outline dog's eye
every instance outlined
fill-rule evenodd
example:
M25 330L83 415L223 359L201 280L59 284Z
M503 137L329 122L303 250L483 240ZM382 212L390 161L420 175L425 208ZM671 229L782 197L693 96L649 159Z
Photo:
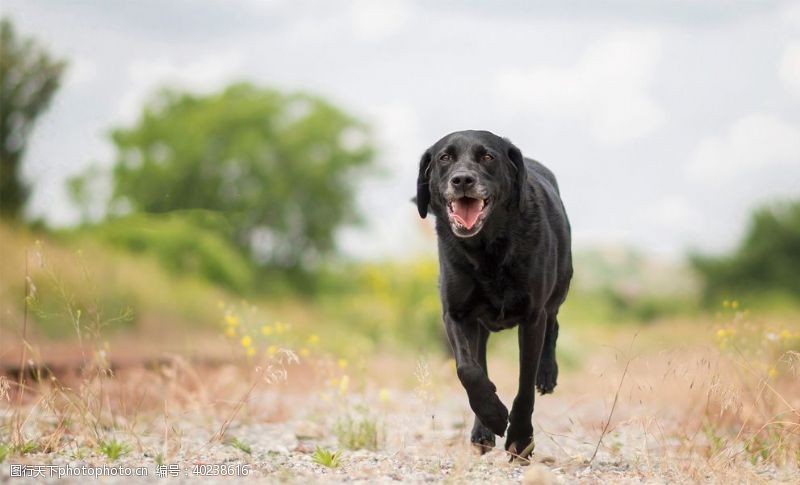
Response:
M484 154L481 158L482 161L490 161L494 159L494 158L492 155L488 154Z
M439 157L440 161L449 161L453 158L448 154L443 154Z

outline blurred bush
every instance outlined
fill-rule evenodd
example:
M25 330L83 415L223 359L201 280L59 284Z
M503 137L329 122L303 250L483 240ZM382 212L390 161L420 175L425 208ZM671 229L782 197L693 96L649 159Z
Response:
M800 239L800 201L793 201L762 208L756 211L752 216L747 232L737 248L731 254L717 257L695 254L691 256L692 264L704 280L704 296L707 302L716 303L724 298L739 297L775 301L775 294L800 303Z
M200 95L163 90L146 105L137 123L131 127L113 129L110 136L117 153L111 173L112 196L106 201L98 200L102 191L96 189L97 168L91 168L68 184L74 199L87 215L96 204L106 205L106 214L111 217L140 212L155 214L181 210L201 210L217 212L224 217L229 229L221 233L233 247L258 266L298 273L315 269L326 255L334 250L334 233L341 225L360 222L355 202L355 188L366 168L372 163L374 151L368 127L320 97L304 94L288 94L243 83L233 85L216 94ZM218 270L210 270L219 278L235 279L241 285L245 279L220 275Z
M92 239L134 253L141 253L155 257L162 267L177 275L199 277L240 294L253 293L255 278L253 264L223 235L230 231L223 217L216 213L205 211L180 211L163 214L148 214L142 213L110 219L102 223L62 233L76 239Z
M699 288L696 276L685 264L646 255L636 250L620 246L611 246L580 250L574 253L575 274L567 300L561 313L565 322L590 324L605 323L651 323L660 319L691 315L698 311L697 296Z

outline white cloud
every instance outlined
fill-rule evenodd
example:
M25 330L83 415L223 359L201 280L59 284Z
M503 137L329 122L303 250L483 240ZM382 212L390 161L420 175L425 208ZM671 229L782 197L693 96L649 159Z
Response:
M351 22L357 36L365 40L375 40L391 36L401 30L406 24L410 16L411 6L404 0L385 0L381 1L369 0L355 0L351 6L350 13Z
M370 222L370 228L347 228L339 233L339 243L346 253L355 257L379 258L388 256L401 257L433 252L435 245L431 239L432 230L429 225L432 218L422 221L410 199L414 196L419 159L426 146L421 133L420 116L416 110L404 103L392 102L371 107L366 115L376 129L376 137L380 152L378 161L383 174L364 183L358 195L358 204Z
M242 7L248 7L253 9L256 11L261 11L272 12L277 9L285 6L286 2L282 0L241 0Z
M671 194L661 198L643 210L643 215L646 219L666 228L670 230L685 230L697 222L696 211L684 196L675 194Z
M138 116L148 96L152 95L154 90L162 86L178 87L198 92L209 92L221 88L242 73L244 64L242 56L236 53L225 53L209 56L199 60L183 63L178 63L168 58L159 58L151 60L136 60L130 63L128 69L129 86L121 98L117 114L125 121L132 121Z
M791 28L800 28L800 7L797 3L793 3L786 6L785 8L778 10L777 15L779 20L782 24L787 26Z
M98 71L96 62L90 59L79 57L70 61L67 67L67 70L65 83L67 86L74 87L86 85L92 83L97 77L97 73Z
M771 115L763 114L753 114L739 120L733 124L727 133L710 137L700 143L690 158L686 174L695 181L717 179L729 179L746 174L756 169L769 167L777 169L800 165L800 125L791 124Z
M526 69L508 69L497 77L496 86L499 96L512 106L534 110L538 115L574 119L587 123L594 137L600 142L617 143L637 138L653 131L663 122L664 113L648 92L649 85L660 57L661 47L660 37L652 32L644 31L613 34L590 46L576 64L569 67L536 66Z
M786 47L780 61L778 69L778 73L781 80L789 91L800 98L800 41L795 40L789 43Z

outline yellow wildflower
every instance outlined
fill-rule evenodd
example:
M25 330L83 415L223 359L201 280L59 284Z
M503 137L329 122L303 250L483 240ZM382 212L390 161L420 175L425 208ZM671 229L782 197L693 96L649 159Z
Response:
M733 300L730 304L731 308L735 310L738 308L739 304L740 303L736 300Z
M241 345L244 347L251 347L252 343L252 338L248 335L246 335L241 338Z
M276 345L270 345L267 349L267 355L271 357L275 355L277 353L278 349Z
M339 359L338 360L338 366L343 369L347 367L348 366L348 362L346 359L342 358L341 358Z
M777 369L774 367L770 367L768 371L768 376L770 379L774 379L777 377L778 373Z
M390 401L391 397L390 391L389 390L385 388L381 388L379 391L379 398L381 402L385 403Z
M287 330L287 326L281 322L280 323L279 321L275 323L275 330L277 334L281 334L285 332Z
M252 357L255 355L256 351L254 347L250 346L246 348L246 354L248 357Z
M301 348L299 352L299 355L302 357L307 357L311 354L310 353L309 349L305 348Z
M273 333L273 329L272 326L268 325L264 325L261 329L261 333L266 336L268 336L272 334Z
M349 376L345 375L343 375L339 383L339 390L341 394L342 394L346 393L348 388L349 382Z
M318 344L320 339L318 335L317 334L313 334L308 337L308 344L312 346L316 345Z
M225 331L225 334L229 337L235 337L236 335L236 331L234 327L227 327Z
M229 314L225 316L225 323L232 327L235 327L239 325L239 318L235 315Z

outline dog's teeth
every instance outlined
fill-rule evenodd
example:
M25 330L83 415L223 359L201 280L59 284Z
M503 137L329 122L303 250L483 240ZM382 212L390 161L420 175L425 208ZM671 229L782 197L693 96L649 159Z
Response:
M485 202L482 198L480 201L480 208L478 209L482 210L483 209L485 205Z

